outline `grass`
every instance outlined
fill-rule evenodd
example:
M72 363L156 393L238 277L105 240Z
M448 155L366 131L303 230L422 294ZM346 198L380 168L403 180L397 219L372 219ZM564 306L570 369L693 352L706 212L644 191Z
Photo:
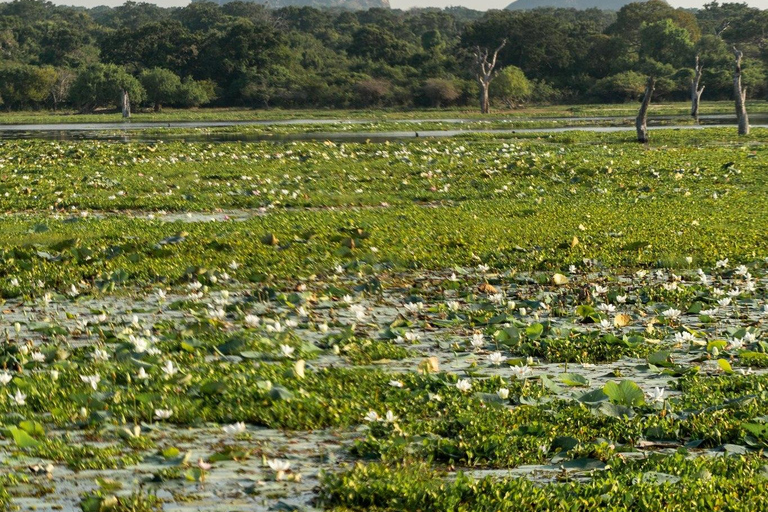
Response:
M145 111L134 112L131 119L135 121L232 121L310 119L369 119L383 121L398 119L424 119L449 118L469 119L485 117L472 108L430 109L350 109L346 110L330 109L285 110L277 109L268 110L225 108L175 109L167 108L161 112ZM634 103L621 104L600 104L532 106L514 110L494 110L488 118L543 117L635 116L638 108ZM122 122L122 117L120 112L101 112L93 114L81 114L71 111L51 112L26 111L22 112L6 112L0 114L0 124ZM666 102L651 105L650 115L689 115L691 105L686 102ZM733 113L732 102L726 101L703 102L700 114ZM753 100L747 104L750 113L765 113L768 109L766 102Z

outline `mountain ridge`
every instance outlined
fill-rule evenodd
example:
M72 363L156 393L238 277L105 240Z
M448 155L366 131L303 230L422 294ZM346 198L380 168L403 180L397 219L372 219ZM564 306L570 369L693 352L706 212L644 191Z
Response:
M516 0L506 7L507 10L527 10L545 7L558 8L568 8L580 10L595 8L603 10L618 11L623 6L632 2L634 0Z

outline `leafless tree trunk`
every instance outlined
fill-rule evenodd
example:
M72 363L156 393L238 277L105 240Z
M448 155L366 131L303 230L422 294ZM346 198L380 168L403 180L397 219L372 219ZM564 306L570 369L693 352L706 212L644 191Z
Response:
M741 64L743 53L734 46L733 51L735 59L734 84L734 90L736 114L738 123L738 135L748 135L750 131L748 116L746 108L747 89L743 87L741 82L742 74Z
M128 92L124 89L122 92L122 118L131 118L130 104L130 100Z
M638 142L643 143L648 143L647 120L647 113L655 87L655 79L651 75L648 79L643 100L636 120L636 126Z
M506 38L494 52L489 62L489 50L477 47L475 53L476 76L480 87L480 101L481 113L486 114L490 112L489 88L491 82L497 73L493 70L496 66L498 54L506 43Z
M702 94L704 90L704 86L700 86L703 66L700 62L700 58L697 53L695 60L695 74L691 84L691 115L697 124L699 121L699 107Z

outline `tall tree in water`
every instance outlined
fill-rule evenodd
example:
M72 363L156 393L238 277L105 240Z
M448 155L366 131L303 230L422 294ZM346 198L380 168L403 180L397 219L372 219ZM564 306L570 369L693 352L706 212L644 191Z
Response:
M490 106L489 91L491 83L496 74L495 69L497 62L498 54L506 44L506 38L495 50L489 61L489 49L478 46L475 51L475 55L476 77L480 86L480 101L481 113L486 114L490 113Z
M747 92L746 88L742 86L742 69L741 65L743 53L734 46L733 51L735 60L734 79L734 92L736 113L738 124L738 135L748 135L750 131L748 116L746 108L746 100Z
M644 96L636 121L636 126L638 142L643 143L648 143L647 120L647 113L655 87L655 79L653 76L649 76L646 87Z

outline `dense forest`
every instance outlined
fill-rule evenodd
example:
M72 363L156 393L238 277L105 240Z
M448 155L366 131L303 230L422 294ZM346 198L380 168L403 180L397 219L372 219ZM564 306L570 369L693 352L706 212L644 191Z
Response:
M409 10L370 9L365 11L321 10L309 7L270 9L256 3L234 1L223 5L199 1L182 8L162 8L153 4L128 2L120 7L79 8L58 6L39 0L18 0L0 5L0 99L5 109L73 108L85 112L118 106L123 91L127 91L133 105L160 109L165 105L183 107L203 105L258 107L401 107L475 104L479 88L474 75L473 51L477 46L493 49L506 40L499 54L499 74L490 86L493 100L511 106L526 102L619 102L636 100L642 95L648 75L656 77L656 98L673 100L688 98L697 54L702 64L703 101L732 98L733 46L744 52L743 81L750 98L765 98L768 57L764 39L768 28L768 13L742 4L709 4L699 10L675 9L661 0L627 4L617 12L596 10L548 9L479 12L461 8Z

